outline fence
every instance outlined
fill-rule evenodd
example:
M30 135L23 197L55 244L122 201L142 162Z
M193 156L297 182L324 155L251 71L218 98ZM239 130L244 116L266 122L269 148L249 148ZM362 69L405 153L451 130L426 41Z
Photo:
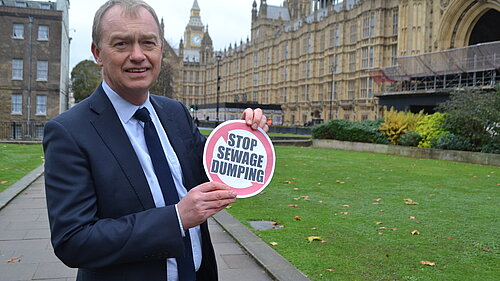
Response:
M39 122L17 121L12 121L10 122L0 122L0 140L5 140L28 141L39 141L43 139L43 133L45 122Z

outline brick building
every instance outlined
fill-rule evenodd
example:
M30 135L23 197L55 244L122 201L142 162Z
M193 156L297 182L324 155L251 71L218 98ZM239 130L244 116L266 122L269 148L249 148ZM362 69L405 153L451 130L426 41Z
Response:
M0 139L39 139L43 137L43 127L45 122L68 108L69 64L69 39L68 16L69 0L59 0L52 2L14 0L0 0L0 65Z

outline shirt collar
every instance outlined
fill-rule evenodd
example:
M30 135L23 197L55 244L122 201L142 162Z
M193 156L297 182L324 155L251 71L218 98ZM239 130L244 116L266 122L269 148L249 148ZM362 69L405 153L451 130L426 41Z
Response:
M121 121L126 124L130 121L135 113L139 108L146 107L151 112L152 108L153 108L149 98L149 91L148 96L144 104L140 105L139 106L131 103L123 98L112 89L110 87L103 79L102 86L104 91L110 100Z

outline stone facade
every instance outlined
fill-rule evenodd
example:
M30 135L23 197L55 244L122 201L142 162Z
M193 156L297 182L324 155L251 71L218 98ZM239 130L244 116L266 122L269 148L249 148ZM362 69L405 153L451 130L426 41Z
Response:
M67 0L55 2L13 1L0 1L0 33L0 120L2 124L3 138L41 138L43 131L43 123L67 109L66 99L69 77L69 44L67 22ZM63 9L59 8L62 3Z
M272 116L277 123L287 125L300 125L317 120L327 121L331 119L373 120L382 115L383 111L376 96L383 88L368 75L370 70L395 65L397 57L415 55L465 46L475 43L472 39L473 30L483 15L490 13L485 33L493 33L490 40L495 40L498 27L488 27L500 11L500 3L494 0L471 1L461 0L436 1L422 0L343 0L285 0L280 7L268 5L265 0L261 0L259 5L254 1L251 13L252 18L251 39L227 46L224 50L214 52L211 40L206 29L201 45L193 46L190 38L195 30L192 19L186 28L185 43L181 41L178 53L183 59L179 61L179 79L176 83L175 96L187 105L213 105L219 103L280 104L283 112L281 116ZM199 7L195 0L196 12L190 12L199 18Z

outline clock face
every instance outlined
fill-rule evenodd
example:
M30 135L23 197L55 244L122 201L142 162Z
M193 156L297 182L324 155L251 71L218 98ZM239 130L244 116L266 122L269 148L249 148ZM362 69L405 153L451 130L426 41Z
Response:
M195 36L192 36L192 43L195 45L200 45L202 40L201 36L197 35L193 35Z

